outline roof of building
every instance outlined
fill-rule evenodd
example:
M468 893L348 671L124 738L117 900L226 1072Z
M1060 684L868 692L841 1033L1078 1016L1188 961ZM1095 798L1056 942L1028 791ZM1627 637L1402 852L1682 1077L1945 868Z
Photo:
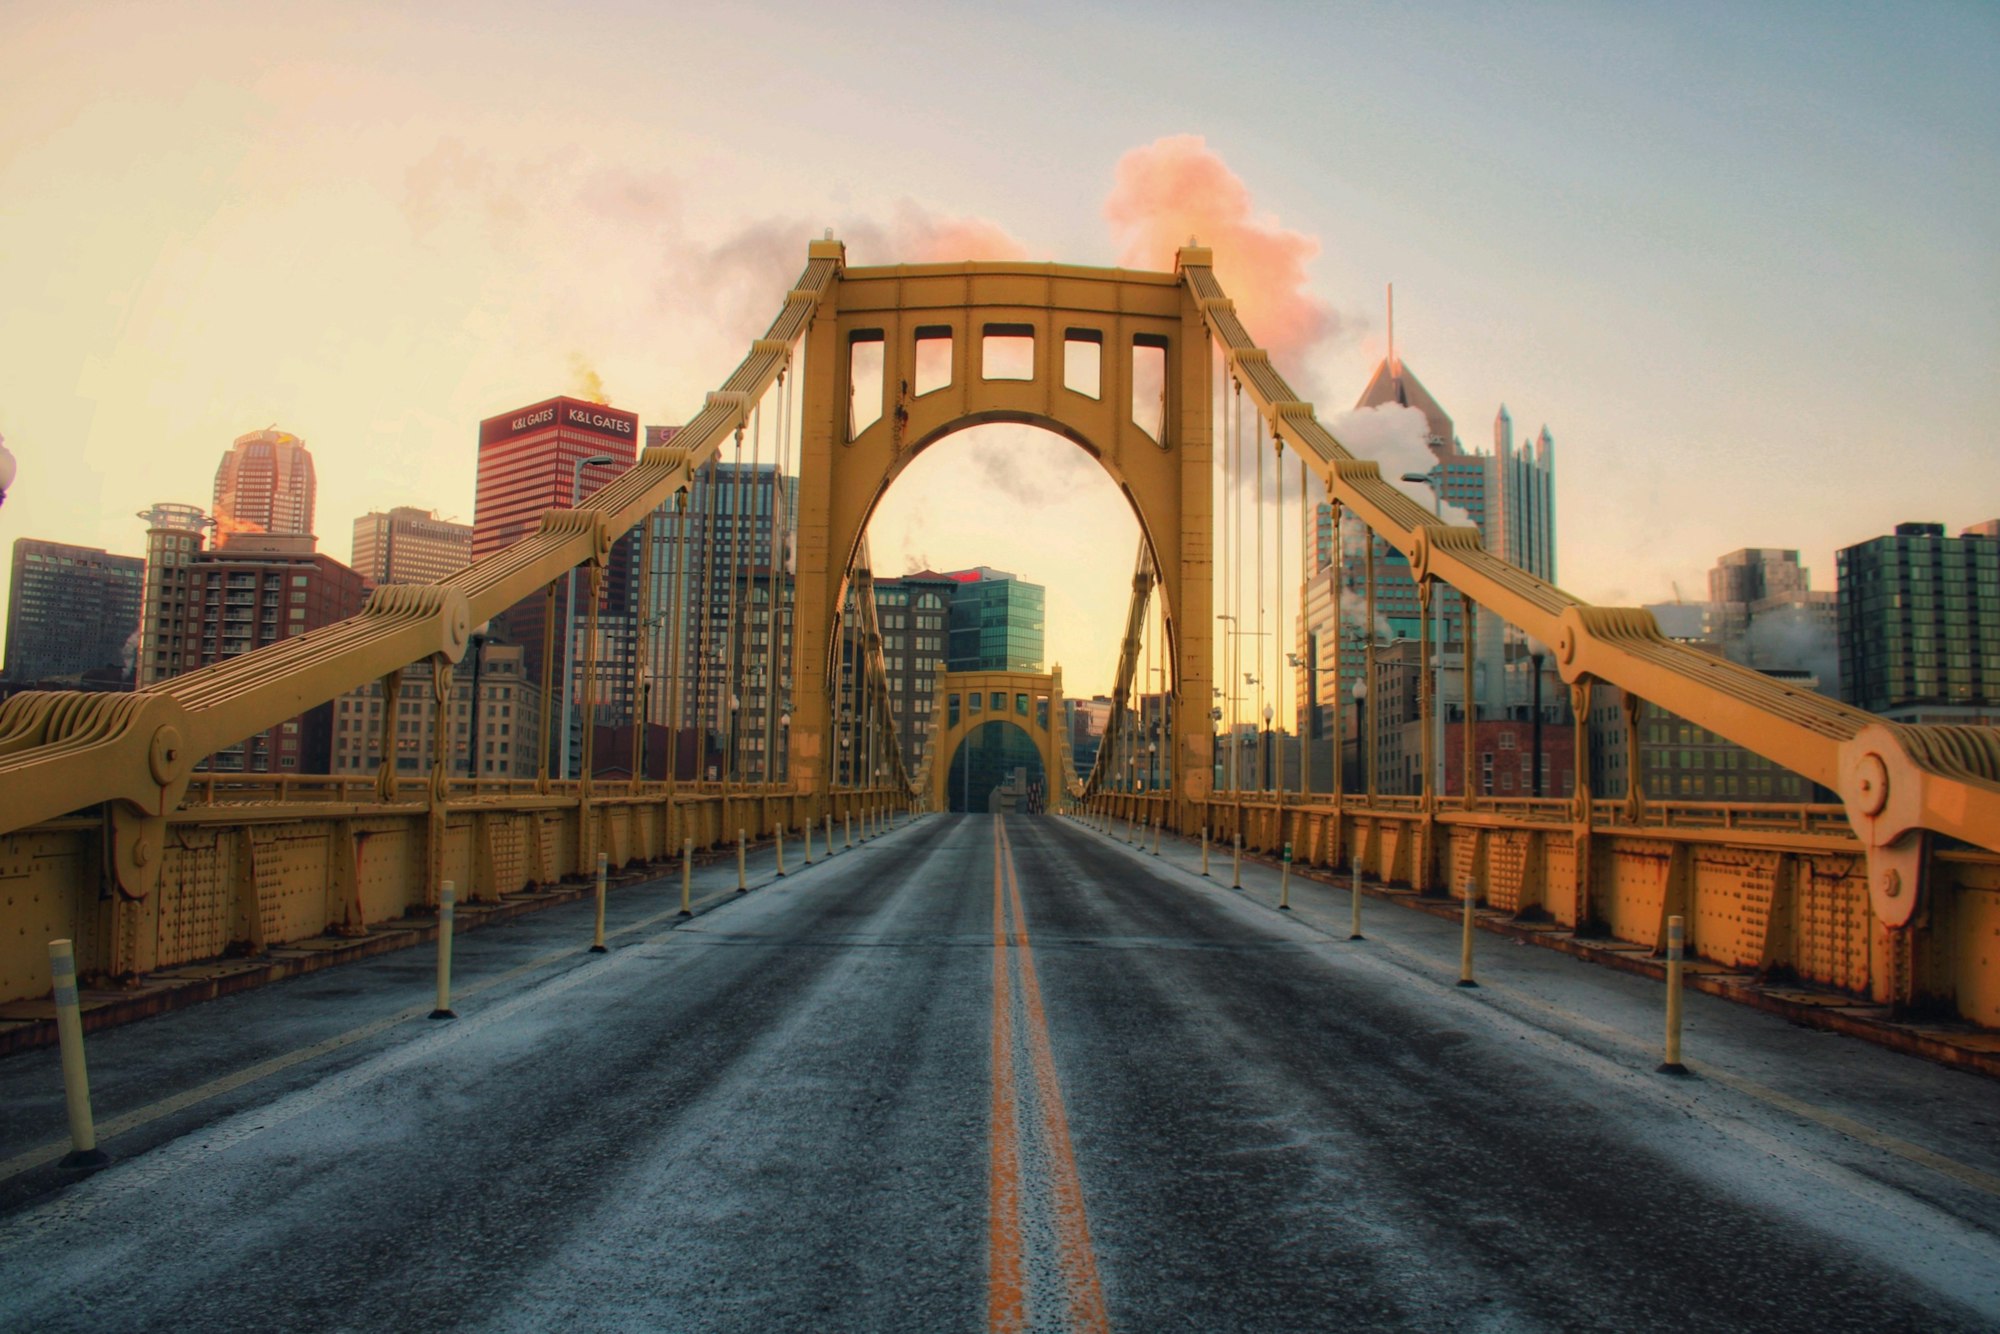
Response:
M1378 365L1357 402L1357 409L1394 404L1415 408L1425 415L1432 443L1451 449L1455 439L1452 419L1400 358L1384 358Z

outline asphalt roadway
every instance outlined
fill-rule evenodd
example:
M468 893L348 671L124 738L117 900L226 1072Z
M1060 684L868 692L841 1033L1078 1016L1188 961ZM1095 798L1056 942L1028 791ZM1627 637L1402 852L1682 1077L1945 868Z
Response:
M674 879L613 895L609 954L588 955L589 905L555 909L458 937L456 1020L428 1020L430 952L402 951L92 1036L90 1070L110 1168L80 1177L57 1169L64 1117L52 1051L0 1060L0 1329L1317 1330L1954 1330L2000 1326L2000 1085L1695 995L1687 998L1691 1078L1657 1075L1660 984L1489 937L1480 942L1481 987L1456 988L1457 933L1448 922L1371 903L1363 941L1348 941L1345 889L1294 881L1291 912L1276 911L1276 872L1249 867L1243 893L1199 876L1195 848L1171 841L1161 857L1058 817L927 816L842 853L776 880L766 852L741 896L727 862L697 877L698 915L680 920Z

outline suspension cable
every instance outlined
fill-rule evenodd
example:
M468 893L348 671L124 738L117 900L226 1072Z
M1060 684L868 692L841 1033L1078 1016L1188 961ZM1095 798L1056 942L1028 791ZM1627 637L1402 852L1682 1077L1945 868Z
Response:
M691 517L688 492L680 491L672 498L673 521L668 530L672 537L668 550L671 557L666 654L669 696L667 712L671 735L667 772L670 789L677 785L681 736L684 725L684 683L686 639L684 621L687 609L687 587L689 556L688 537Z
M739 683L750 675L750 650L756 630L756 513L758 494L764 487L764 401L761 397L752 415L752 433L750 437L750 509L747 514L737 514L736 521L742 528L744 551L742 562L742 643L736 652L736 674ZM736 711L736 735L731 749L738 753L736 775L743 782L750 780L750 762L744 742L742 718L750 709L750 692L741 689L742 702ZM757 773L763 775L761 763Z
M1282 438L1273 431L1273 466L1276 491L1276 517L1273 530L1273 547L1275 563L1273 591L1277 601L1277 610L1272 635L1272 680L1278 724L1282 725L1284 714L1281 684L1285 677L1281 669L1282 657L1284 592L1285 588L1283 550L1284 506L1285 495ZM1284 790L1284 763L1283 748L1279 741L1281 727L1273 729L1275 787L1281 798Z
M767 573L765 678L766 682L764 715L761 740L763 757L761 771L763 781L768 784L776 781L776 740L775 735L776 705L780 685L779 670L780 560L781 546L780 511L789 441L789 432L787 371L780 371L777 384L777 425L769 506L770 550Z
M1261 410L1256 413L1255 467L1255 518L1256 634L1255 659L1257 666L1255 699L1253 705L1253 726L1268 729L1270 723L1264 718L1265 704L1264 696L1267 673L1264 661L1265 616L1264 543L1264 437L1265 419ZM1257 786L1260 791L1269 787L1261 745L1258 760Z
M726 570L729 583L722 657L722 675L718 703L720 709L724 742L720 776L726 789L736 769L735 719L739 696L736 677L738 637L741 624L741 579L740 536L742 513L743 444L744 430L739 425L734 438L728 522L729 545ZM753 420L761 410L753 408Z

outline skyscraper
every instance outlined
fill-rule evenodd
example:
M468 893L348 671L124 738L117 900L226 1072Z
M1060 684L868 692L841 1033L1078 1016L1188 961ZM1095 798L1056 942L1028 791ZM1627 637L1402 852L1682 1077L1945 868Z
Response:
M473 527L440 518L435 512L408 507L396 507L387 512L371 512L354 521L351 566L371 583L437 583L464 569L472 560Z
M213 512L219 532L258 532L276 534L311 535L314 531L316 484L311 455L297 436L272 428L240 435L220 464L215 478Z
M5 675L16 683L81 676L87 672L110 683L132 684L131 659L136 649L130 642L139 629L144 562L140 557L114 555L102 549L18 537L14 543L5 653Z
M950 671L1013 671L1038 673L1044 671L1045 615L1046 589L1023 581L1010 573L981 566L948 574L956 585L949 603L947 665Z
M792 624L788 588L794 480L769 464L737 464L715 459L695 473L684 513L657 512L651 520L648 628L649 718L698 739L683 742L694 754L680 762L682 778L728 769L733 776L755 778L780 771L787 729L778 721L790 707ZM679 607L678 622L669 627L668 616Z
M950 671L1013 671L1042 673L1044 667L1046 589L1003 571L981 566L948 574L954 582L947 619L947 664ZM1027 733L1005 722L992 722L966 735L947 787L954 810L986 811L991 790L1009 785L1018 770L1048 791L1062 776L1045 774L1038 750ZM932 763L955 763L952 756L937 755Z
M1955 538L1946 537L1941 523L1899 523L1892 535L1872 539L1838 551L1838 636L1843 700L1904 723L2000 723L2000 536L1983 524Z
M874 584L890 702L908 772L916 774L931 726L936 674L946 661L948 621L953 594L961 585L950 576L925 569L893 579L877 579Z
M222 534L214 550L202 550L200 534L154 528L148 550L161 558L157 568L148 568L148 621L143 648L144 679L149 682L177 676L321 627L360 612L364 599L362 579L353 570L314 550L310 535L239 532ZM204 765L212 771L326 773L330 769L333 705L329 703L218 750Z
M637 415L608 406L560 396L481 421L471 558L481 560L538 531L545 510L572 508L636 462L640 437ZM592 716L624 722L634 684L633 640L636 625L632 543L620 534L604 575L597 643L586 643L585 570L576 572L577 605L571 609L568 579L557 581L553 623L555 654L550 666L554 737L562 737L565 645L575 689L581 690L586 655L598 663L596 698L585 703L570 735L568 772L576 774L583 730ZM525 680L538 688L543 671L548 601L534 594L495 619L494 631L523 648ZM559 755L550 770L559 774L565 767ZM588 459L607 457L609 464L589 465Z
M1503 404L1495 417L1493 454L1468 451L1455 435L1452 419L1392 348L1376 368L1355 407L1363 409L1395 404L1422 412L1439 494L1418 499L1443 504L1446 520L1476 525L1487 549L1552 583L1556 577L1553 435L1545 425L1532 445L1514 446L1512 417ZM1377 621L1364 632L1367 554L1358 519L1344 515L1345 542L1335 530L1330 506L1322 504L1315 525L1316 572L1309 578L1298 655L1307 666L1299 688L1301 715L1312 722L1311 735L1327 736L1335 700L1348 698L1362 676L1365 638L1371 633L1381 642L1419 638L1422 605L1406 559L1379 536L1374 537ZM1513 717L1526 708L1527 691L1515 678L1524 674L1525 640L1491 612L1480 611L1476 619L1478 664L1472 676L1480 707ZM1458 593L1442 587L1432 614L1441 620L1443 644L1464 644L1463 603ZM1342 630L1331 624L1334 578L1342 580Z
M1804 672L1825 685L1828 693L1836 693L1838 670L1836 647L1837 595L1832 591L1812 591L1809 572L1800 565L1798 550L1746 548L1723 555L1709 573L1708 633L1722 653L1731 660L1762 670Z
M1555 509L1554 486L1555 449L1552 435L1545 424L1532 445L1514 446L1512 418L1503 403L1494 421L1494 451L1490 464L1491 521L1483 526L1490 550L1518 567L1552 583L1557 580L1554 519Z

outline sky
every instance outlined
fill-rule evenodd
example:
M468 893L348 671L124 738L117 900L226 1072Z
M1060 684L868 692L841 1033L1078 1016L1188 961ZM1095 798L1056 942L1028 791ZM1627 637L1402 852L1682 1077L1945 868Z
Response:
M321 548L345 560L354 516L400 503L471 519L477 420L592 381L648 423L683 421L748 350L825 228L848 240L854 264L914 261L966 244L1033 259L1168 267L1184 230L1217 248L1218 273L1279 366L1330 418L1351 405L1384 349L1382 288L1395 283L1397 350L1478 447L1504 401L1521 436L1547 425L1556 440L1559 583L1592 602L1636 603L1699 595L1718 555L1743 546L1798 547L1819 588L1833 586L1833 551L1918 519L1958 528L2000 515L2000 246L2000 5L1045 5L241 4L13 3L0 16L0 430L21 471L0 512L0 543L26 536L141 551L138 511L157 500L207 502L217 461L235 435L274 424L304 437L317 462ZM996 565L1050 586L1049 649L1073 695L1109 686L1137 531L1113 487L1072 447L1028 431L981 430L941 443L890 492L871 535L878 567Z

